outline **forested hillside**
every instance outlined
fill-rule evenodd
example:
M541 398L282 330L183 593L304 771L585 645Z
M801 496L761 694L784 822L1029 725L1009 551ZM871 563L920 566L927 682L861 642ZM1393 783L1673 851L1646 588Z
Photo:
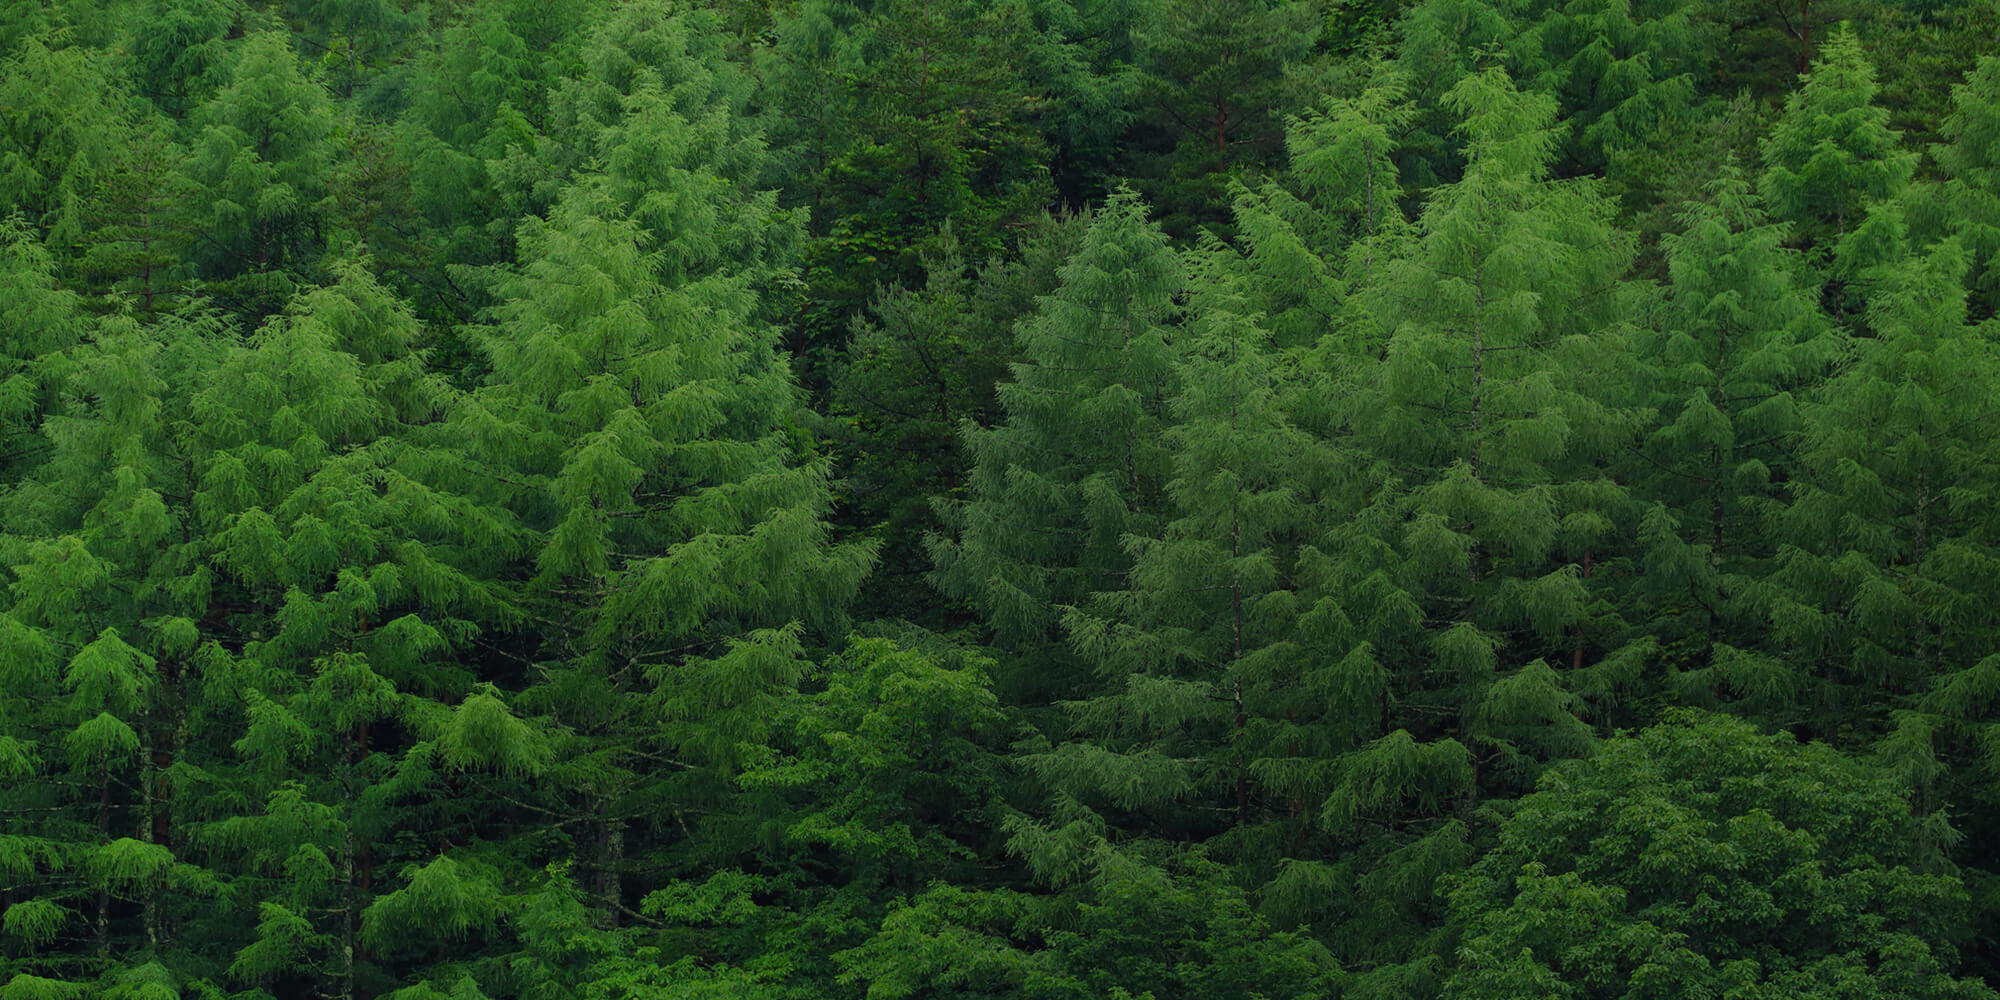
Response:
M2000 6L1977 0L12 0L0 5L0 1000L1002 1000L2000 1000L2000 523Z

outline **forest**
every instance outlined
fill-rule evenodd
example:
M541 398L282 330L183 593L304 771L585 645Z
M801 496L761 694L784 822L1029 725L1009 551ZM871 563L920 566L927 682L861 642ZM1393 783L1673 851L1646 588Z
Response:
M0 5L0 1000L2000 1000L2000 528L2000 7L1992 0L8 0Z

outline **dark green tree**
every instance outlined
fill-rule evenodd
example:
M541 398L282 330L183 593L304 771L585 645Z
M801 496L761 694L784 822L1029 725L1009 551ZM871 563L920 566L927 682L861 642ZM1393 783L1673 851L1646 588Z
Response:
M930 543L937 585L950 597L971 603L1000 647L1035 667L998 678L1003 695L1038 701L1072 691L1080 679L1034 661L1050 655L1063 662L1058 621L1064 607L1085 603L1093 593L1119 588L1131 562L1124 536L1149 533L1158 525L1170 463L1161 438L1176 389L1175 297L1184 287L1183 267L1135 194L1121 192L1099 212L1078 251L1060 270L1061 287L1016 329L1022 360L997 391L1007 418L989 429L970 424L962 430L973 457L969 496L943 500L938 511L945 527Z
M1796 471L1794 453L1802 406L1831 367L1840 343L1816 306L1800 256L1784 247L1787 226L1767 222L1743 181L1732 175L1713 182L1706 200L1686 205L1681 231L1662 237L1669 277L1661 309L1636 338L1636 391L1655 416L1630 475L1635 499L1653 505L1641 521L1645 571L1633 593L1641 603L1627 614L1658 638L1677 666L1677 695L1685 700L1729 699L1751 710L1786 710L1790 671L1762 642L1765 611L1755 592L1776 551L1760 519Z
M1927 251L1872 270L1865 279L1871 337L1849 340L1847 363L1801 414L1802 437L1788 504L1772 514L1771 530L1779 544L1779 565L1769 578L1771 625L1791 671L1789 703L1798 723L1831 742L1871 741L1886 730L1884 708L1901 705L1936 679L1959 675L1988 657L1997 625L1987 569L1999 554L1991 505L1984 500L2000 489L2000 471L1981 427L1994 417L1993 379L2000 376L2000 353L1983 329L1967 324L1964 278L1968 255L1953 238Z
M1874 73L1851 30L1835 34L1819 51L1813 71L1799 89L1785 99L1785 113L1763 147L1764 171L1758 187L1774 218L1794 224L1796 240L1829 254L1834 244L1864 221L1870 204L1896 196L1910 180L1916 156L1900 149L1897 134L1888 127L1888 113L1873 103L1876 92Z

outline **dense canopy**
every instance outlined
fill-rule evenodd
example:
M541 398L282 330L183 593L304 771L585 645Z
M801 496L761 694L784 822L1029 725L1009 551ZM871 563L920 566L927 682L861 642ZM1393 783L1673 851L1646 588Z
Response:
M2000 8L1981 0L42 0L0 4L0 1000L924 1000L1999 999L2000 737Z

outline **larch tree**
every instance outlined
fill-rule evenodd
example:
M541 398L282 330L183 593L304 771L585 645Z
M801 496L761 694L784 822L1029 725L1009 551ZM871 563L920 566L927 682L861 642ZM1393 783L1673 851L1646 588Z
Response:
M8 110L0 119L0 215L23 212L67 257L86 240L85 208L99 185L113 174L123 143L132 132L132 111L105 54L80 45L50 47L42 38L32 38L0 60L0 106Z
M182 172L196 210L189 222L187 255L211 291L252 322L282 309L326 244L327 183L337 114L322 86L304 75L285 35L266 32L246 39L227 84L191 114L197 132Z
M191 517L207 537L214 580L210 616L223 634L205 669L209 725L228 727L234 736L208 780L212 804L198 813L210 865L234 874L233 894L256 903L255 929L229 963L231 979L275 994L304 988L351 997L369 994L387 982L360 936L362 916L378 891L393 891L398 864L433 858L445 843L468 838L467 804L480 801L480 772L513 765L464 748L464 728L484 704L463 661L478 654L474 638L517 621L516 612L484 577L525 540L506 517L430 487L449 457L424 436L451 402L448 391L421 363L415 317L357 261L335 263L336 283L302 294L223 361L195 401L199 472ZM438 831L440 840L400 843L392 831L417 822Z
M36 232L19 216L0 221L0 346L0 415L0 484L12 482L36 466L46 445L38 433L45 416L60 406L62 378L68 364L66 353L82 340L89 325L77 294L57 286L55 263Z
M1614 391L1588 374L1614 372L1626 335L1621 323L1630 240L1612 226L1609 207L1589 181L1549 181L1546 160L1554 148L1553 99L1517 90L1497 68L1467 78L1450 96L1464 118L1468 166L1463 179L1432 194L1407 255L1389 264L1370 296L1362 335L1376 337L1384 359L1370 384L1354 395L1349 425L1382 462L1386 502L1401 506L1407 524L1395 541L1409 561L1405 586L1425 599L1437 656L1458 662L1435 693L1476 716L1511 659L1519 665L1518 682L1553 683L1546 661L1568 665L1571 684L1588 687L1586 666L1624 655L1621 626L1602 620L1586 567L1615 560L1624 492L1611 481L1606 461L1635 424ZM1496 716L1492 738L1478 756L1502 764L1540 740L1517 747ZM1558 752L1572 726L1559 711L1544 720L1556 727L1536 753Z
M1911 211L1913 229L1955 233L1969 256L1967 279L1975 321L2000 313L2000 57L1981 57L1962 83L1953 87L1953 110L1938 127L1945 141L1931 147L1931 155L1945 176L1943 182L1926 188Z
M1128 532L1124 543L1134 563L1121 587L1097 594L1064 615L1070 642L1097 675L1087 697L1064 703L1072 725L1051 747L1021 759L1051 792L1059 818L1081 804L1104 812L1115 837L1205 841L1258 882L1269 877L1281 858L1304 855L1316 841L1316 812L1329 788L1329 760L1375 733L1382 702L1382 673L1369 648L1370 635L1320 599L1320 529L1360 506L1348 457L1294 424L1285 411L1288 368L1226 269L1231 253L1215 246L1199 265L1165 441L1171 465L1167 504L1158 533ZM1021 839L1030 850L1050 837L1036 830ZM1029 853L1030 866L1057 867Z
M1016 328L1022 360L997 391L1006 419L987 429L972 424L962 429L973 457L969 496L944 501L938 510L945 526L929 543L939 588L976 609L999 647L1021 660L1020 670L1004 665L998 681L1004 695L1044 704L1077 691L1082 679L1065 653L1058 625L1064 608L1085 603L1094 593L1119 589L1131 563L1124 536L1157 530L1171 465L1161 437L1176 388L1175 298L1185 286L1183 267L1135 194L1120 192L1099 212L1077 253L1059 270L1061 286Z
M1321 819L1351 850L1341 867L1295 865L1293 893L1321 892L1343 880L1359 880L1358 906L1340 916L1381 983L1423 981L1435 975L1433 880L1466 859L1468 829L1483 799L1510 797L1529 787L1545 762L1588 752L1595 738L1581 717L1631 682L1648 653L1607 602L1602 570L1624 560L1625 497L1606 464L1634 427L1610 381L1626 335L1620 324L1630 241L1611 224L1610 207L1590 182L1549 180L1548 161L1558 141L1553 97L1519 91L1497 67L1465 78L1448 97L1461 116L1467 166L1462 180L1433 191L1410 239L1362 294L1345 351L1381 359L1352 380L1340 427L1372 460L1366 506L1345 543L1349 578L1409 608L1380 651L1388 696L1377 736L1335 757ZM1370 592L1350 583L1349 601Z
M1820 48L1812 73L1786 100L1783 115L1763 146L1764 169L1758 188L1773 218L1794 225L1793 239L1811 250L1830 281L1843 283L1854 279L1869 263L1834 257L1835 246L1865 222L1871 205L1897 196L1910 181L1917 158L1900 149L1900 139L1888 123L1888 112L1874 103L1877 89L1873 70L1852 31L1833 34ZM1831 302L1838 317L1857 310L1837 293Z
M475 490L512 512L535 535L518 580L538 633L524 648L535 681L517 695L520 707L576 733L545 784L588 820L572 834L579 878L602 919L623 919L626 876L649 877L721 846L665 835L654 858L627 858L627 827L642 821L678 833L700 824L687 810L726 794L745 751L769 725L772 700L793 686L803 670L803 628L834 626L872 560L871 546L834 544L827 534L828 470L799 429L800 398L757 290L795 278L788 255L798 231L756 184L762 168L762 146L681 86L686 62L632 65L595 149L603 170L578 177L545 219L529 219L518 232L519 263L499 282L490 324L474 331L493 373L457 416Z
M6 737L12 769L8 808L25 810L9 841L9 874L24 891L22 923L7 926L27 935L28 961L18 968L81 984L113 977L134 954L187 953L180 930L218 886L215 876L185 863L180 747L187 737L194 676L204 655L198 621L205 613L207 578L200 547L184 516L191 483L183 445L190 398L225 346L212 323L179 319L147 330L119 318L94 329L88 346L73 348L67 371L51 387L66 404L42 422L40 460L4 497L7 598L0 624L8 646Z
M1821 738L1842 745L1879 739L1891 723L1881 707L1911 708L1916 694L1960 719L1974 716L1983 697L1966 684L1989 659L2000 623L1986 589L2000 552L1991 498L2000 490L2000 468L1983 428L1995 419L1993 380L2000 377L2000 354L1986 328L1968 324L1964 275L1969 257L1954 237L1864 275L1871 337L1851 339L1845 365L1801 414L1799 457L1786 504L1771 514L1770 527L1779 542L1778 565L1768 579L1772 633L1792 670L1794 722Z
M1780 709L1790 699L1789 670L1762 643L1764 610L1755 588L1776 553L1760 519L1795 471L1794 453L1801 406L1831 369L1841 342L1819 311L1801 256L1783 246L1790 227L1767 221L1745 183L1732 173L1712 183L1706 199L1686 206L1681 231L1663 236L1669 278L1660 307L1636 338L1636 400L1653 412L1649 432L1637 450L1630 474L1634 499L1650 507L1640 520L1645 570L1635 582L1630 618L1654 634L1675 665L1677 694L1683 701L1725 700L1751 711Z

